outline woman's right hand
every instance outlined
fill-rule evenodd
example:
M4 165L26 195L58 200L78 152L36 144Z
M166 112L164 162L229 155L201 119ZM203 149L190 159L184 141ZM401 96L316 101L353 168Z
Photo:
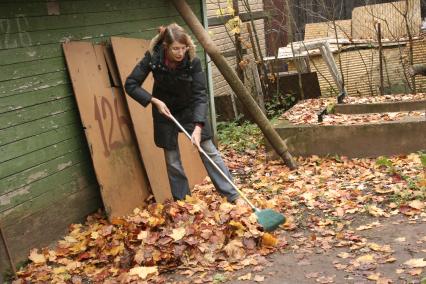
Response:
M171 113L170 111L164 102L156 98L152 98L151 101L152 104L156 106L160 114L161 114L169 118L171 118Z

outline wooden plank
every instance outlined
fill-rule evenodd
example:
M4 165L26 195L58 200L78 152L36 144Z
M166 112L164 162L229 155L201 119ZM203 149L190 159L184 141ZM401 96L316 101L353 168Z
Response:
M0 146L7 144L36 135L40 133L49 131L70 124L80 124L80 119L76 110L62 112L48 117L47 117L16 126L17 127L11 127L0 130Z
M3 65L20 63L21 62L29 62L37 60L53 58L57 57L62 56L62 50L60 46L57 42L38 46L34 46L17 48L6 49L0 50L0 56L1 64Z
M137 9L146 9L152 7L166 8L172 5L167 0L145 1L112 0L100 0L95 3L90 1L82 1L64 1L60 3L60 15L74 14L78 14L83 11L87 13L94 13L112 11L121 11L125 12ZM36 1L32 2L28 1L22 1L24 2L18 5L13 2L7 3L0 3L0 18L6 18L15 17L16 15L37 16L43 16L47 15L47 7L45 1ZM201 5L198 0L191 0L187 2L193 6L195 11L198 11L194 8Z
M63 45L66 60L71 77L76 97L88 142L90 146L92 158L101 191L102 198L109 218L129 214L136 207L142 206L149 194L148 185L134 140L128 123L130 119L121 94L117 88L105 87L97 83L102 81L102 74L107 74L107 70L99 67L106 65L104 57L96 57L95 47L89 42L71 42Z
M65 70L65 63L63 57L57 57L55 58L49 58L49 59L33 61L32 64L24 63L20 63L5 65L0 65L0 82L3 81L18 79L42 74L56 72Z
M26 186L30 186L30 184L36 182L54 174L71 166L79 163L87 159L83 155L88 154L87 149L78 149L78 150L68 153L56 158L23 171L12 175L0 180L0 200L3 195L13 192L13 191Z
M72 90L71 85L65 85L59 85L51 87L19 94L14 95L0 98L0 113L3 113L13 111L34 105L39 105L43 103L63 98L72 96Z
M86 161L70 166L52 175L48 176L44 179L38 180L28 185L1 196L0 199L0 213L6 211L42 194L52 191L55 188L63 184L66 184L78 180L82 173L82 169L87 169L86 165L88 161ZM84 159L88 153L83 154Z
M82 175L77 179L65 184L61 184L49 191L29 200L1 213L0 217L4 220L2 225L6 227L12 225L15 220L27 217L37 212L46 208L49 208L52 203L61 200L65 200L70 195L90 187L99 195L98 191L98 186L95 175L92 168L88 162L86 165L81 167L82 170L87 170L87 174L82 173Z
M0 46L0 50L3 49L26 47L30 46L64 42L64 41L69 38L71 34L75 40L82 39L86 40L90 39L101 38L108 39L108 37L118 34L129 33L133 32L149 34L153 35L159 26L166 22L171 20L183 25L185 24L181 18L176 16L177 17L165 17L153 19L146 18L135 21L130 24L126 21L118 23L111 23L100 25L96 25L83 28L81 27L77 27L55 30L50 30L48 34L43 30L41 31L27 32L28 39L24 40L19 37L19 34L13 34L8 37L8 41ZM141 27L147 28L141 32ZM5 36L0 36L0 43L2 39Z
M26 155L17 157L11 160L9 160L1 164L0 179L10 176L50 160L61 156L79 149L87 149L87 144L81 132L81 135L74 137L66 139L57 143L40 149L26 154Z
M99 11L92 13L85 11L80 11L74 14L63 14L53 17L46 14L34 17L27 14L22 14L16 15L7 19L3 19L3 26L7 25L7 33L12 35L13 34L21 32L25 29L25 32L30 32L44 30L63 29L67 29L75 27L81 27L83 22L86 27L98 25L123 22L124 18L127 22L131 22L143 19L145 15L149 15L149 19L159 18L163 18L165 14L169 17L176 17L179 15L172 5L167 5L162 7L158 6L146 8L130 9L127 8L128 4L126 6L126 10L114 11Z
M4 162L11 159L24 155L31 152L45 147L75 136L81 134L81 125L79 124L75 125L71 124L55 129L42 133L11 143L5 145L0 147L0 163Z
M0 117L0 129L11 127L34 120L50 116L51 115L76 108L75 100L74 97L67 97L55 100L45 103L38 105L31 106L16 110L4 113Z
M30 77L13 80L5 81L0 84L0 97L5 97L22 93L28 92L35 91L69 83L67 74L65 70L61 71L32 76Z
M163 150L157 147L154 142L151 103L145 108L128 96L126 96L139 145L139 147L153 192L157 202L163 202L166 198L171 198L171 194L164 157ZM119 70L122 82L124 82L129 74L144 55L148 47L149 41L138 39L112 37L111 41ZM204 167L199 156L193 149L192 144L179 136L179 146L181 150L182 161L191 187L200 182L205 178L206 174ZM150 92L152 91L153 82L152 73L144 82L143 87Z

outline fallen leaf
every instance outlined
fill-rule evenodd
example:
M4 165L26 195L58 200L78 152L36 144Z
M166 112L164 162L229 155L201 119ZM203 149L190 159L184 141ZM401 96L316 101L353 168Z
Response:
M396 238L395 241L398 242L405 242L406 240L406 238L404 237L398 237L400 238Z
M268 233L264 233L262 237L262 245L269 247L273 247L277 245L278 241L279 240L272 235Z
M258 282L263 282L265 278L264 276L259 275L255 275L253 279L253 281Z
M372 273L374 274L370 274L367 278L368 280L375 281L379 280L381 273Z
M337 256L341 258L345 259L351 256L350 255L350 254L346 252L342 252L337 255Z
M41 264L46 262L46 259L44 255L38 253L38 249L32 249L28 258L36 264Z
M252 274L250 273L243 275L239 277L238 276L238 280L244 281L242 280L251 280Z
M413 276L417 276L421 274L422 272L422 268L415 268L417 269L412 269L408 271L409 274Z
M158 269L156 266L152 267L138 266L131 269L130 268L129 274L131 275L135 275L139 276L142 280L144 280L150 275L155 274L153 275L158 275Z
M409 206L412 208L419 210L421 210L425 208L425 203L421 201L416 199L416 200L411 201L408 205Z
M148 238L148 233L150 232L146 231L140 231L140 232L137 237L138 240L144 240Z
M422 258L419 258L415 259L411 259L403 263L406 265L411 268L421 268L426 267L426 261Z
M317 277L316 282L323 284L332 283L334 283L334 280L335 276L322 276L318 278Z
M185 235L186 233L186 229L182 227L181 228L173 229L172 234L169 236L171 237L175 240L173 241L178 241L182 239Z

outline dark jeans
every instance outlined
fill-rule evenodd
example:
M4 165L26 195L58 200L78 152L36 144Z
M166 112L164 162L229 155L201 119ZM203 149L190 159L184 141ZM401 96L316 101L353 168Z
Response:
M175 200L184 200L186 195L191 195L190 191L188 181L183 168L180 155L179 148L173 150L164 150L167 167L169 181L170 183L172 194ZM238 198L239 194L232 186L218 171L203 154L200 153L200 156L209 176L215 187L221 195L225 196L229 202L231 202ZM200 143L202 148L219 167L231 181L232 178L228 169L215 146L210 139Z

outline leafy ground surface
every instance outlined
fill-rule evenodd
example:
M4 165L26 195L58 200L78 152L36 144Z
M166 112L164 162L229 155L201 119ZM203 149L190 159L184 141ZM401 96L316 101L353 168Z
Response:
M257 146L260 138L256 131L245 137L242 130L233 145L231 138L226 148L222 146L222 153L235 178L236 183L259 208L271 208L286 215L288 221L273 233L263 233L249 207L229 204L218 195L208 180L194 189L193 196L184 201L161 204L152 203L146 209L136 209L133 214L122 219L114 219L110 224L101 213L90 216L85 224L70 225L70 233L50 248L34 248L29 255L29 264L19 271L19 278L15 283L259 283L420 283L426 275L426 203L425 154L418 153L402 156L373 159L349 159L342 157L321 158L317 157L298 159L299 169L291 171L279 162L265 161L263 147Z
M260 208L273 208L287 215L287 223L272 234L262 233L248 207L232 205L221 199L208 181L194 190L193 197L184 202L178 202L161 205L151 204L147 210L135 210L134 214L124 219L116 219L110 224L100 215L90 216L86 225L76 224L70 226L70 234L50 249L33 249L29 257L31 263L19 272L20 278L16 283L23 283L27 280L35 282L102 283L133 282L165 283L244 282L300 283L384 283L419 283L424 274L426 247L425 178L419 154L398 157L374 159L317 158L299 159L299 169L291 171L278 162L265 162L261 148L241 153L225 151L226 160L237 179L237 183Z

